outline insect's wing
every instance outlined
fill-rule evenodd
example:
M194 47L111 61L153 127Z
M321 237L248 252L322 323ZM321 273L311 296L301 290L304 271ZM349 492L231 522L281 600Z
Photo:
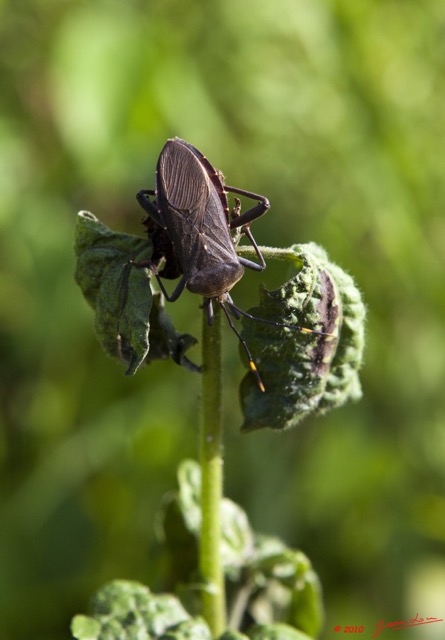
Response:
M212 183L208 201L202 222L201 232L202 236L205 240L205 256L203 260L206 265L219 264L222 262L238 262L238 260L229 230L224 211L218 193Z
M176 140L169 140L162 151L158 163L158 189L161 203L165 205L163 213L168 215L166 209L173 209L187 218L191 216L194 223L199 223L206 209L210 191L209 181L206 173L196 156L183 144ZM172 220L168 219L166 223L169 228ZM191 220L189 218L185 223L190 224Z
M184 272L191 273L197 268L202 269L214 262L236 258L229 232L225 211L220 194L213 183L212 177L201 157L192 146L179 139L174 139L167 142L159 158L157 172L157 195L166 229L174 246ZM224 195L222 182L221 191Z
M193 153L193 154L199 161L215 189L224 211L224 215L229 225L230 220L229 207L224 182L224 177L221 171L217 170L203 154L195 147L189 143L179 138L175 138L175 140L183 145Z

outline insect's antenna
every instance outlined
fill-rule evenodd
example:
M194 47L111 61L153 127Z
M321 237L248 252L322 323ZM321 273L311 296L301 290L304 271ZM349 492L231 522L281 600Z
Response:
M219 302L225 314L229 324L231 328L237 336L245 351L247 355L249 362L250 367L253 372L254 373L259 387L262 392L265 392L265 387L260 376L247 344L238 331L235 326L233 322L229 312L222 301ZM231 308L232 304L228 303Z
M254 316L236 306L232 300L227 300L227 304L229 305L230 309L234 311L235 314L242 315L252 320L265 324L267 324L278 327L282 327L291 329L306 333L310 333L316 335L331 337L337 337L333 334L329 333L310 329L297 325L293 325L285 323L282 323L265 319Z

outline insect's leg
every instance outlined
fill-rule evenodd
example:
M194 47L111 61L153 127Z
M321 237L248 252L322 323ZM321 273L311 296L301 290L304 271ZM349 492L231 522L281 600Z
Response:
M155 190L142 190L137 193L136 198L139 204L149 216L155 222L160 226L165 228L165 226L157 207L149 198L148 196L155 196Z
M259 389L263 392L265 392L265 388L252 356L247 344L241 335L236 328L232 320L229 312L223 302L220 301L220 304L231 328L234 332L238 338L247 356L249 361L249 365L256 378Z
M212 299L210 298L204 298L203 302L203 306L206 310L208 323L210 326L213 325L214 319L214 312L213 308Z
M257 204L232 220L230 223L230 228L233 229L248 224L252 222L266 213L270 207L269 199L261 195L234 187L225 186L225 190L229 192L238 194L249 198L258 200Z
M242 233L247 236L254 248L260 262L259 264L245 258L239 257L241 264L246 267L258 271L262 271L267 267L263 256L249 228L250 224L257 218L266 213L270 206L268 199L258 194L233 187L225 187L225 190L259 200L258 204L239 216L240 204L239 200L235 198L236 207L233 211L233 216L230 222L230 229L236 229L243 226Z
M238 256L238 258L241 264L246 267L256 271L263 271L266 267L266 263L262 254L248 226L244 230L244 234L247 236L254 248L260 262L259 264L248 259Z
M228 292L227 291L226 296L227 303L229 307L230 312L238 321L241 317L241 314L236 306L233 301L233 300Z
M306 333L334 338L338 337L333 334L321 331L314 330L303 327L299 325L292 325L288 323L282 323L254 316L236 306L228 293L226 298L230 311L234 317L238 318L242 315L254 321L273 326L287 328L301 332Z
M165 288L156 266L154 263L148 260L138 261L134 260L130 260L128 264L130 267L143 268L149 268L153 273L157 281L163 295L168 302L173 302L177 300L181 294L184 289L187 282L187 277L183 276L174 290L170 295Z
M187 282L187 277L183 276L174 290L172 294L168 294L164 286L164 285L155 265L151 263L150 267L157 280L159 286L164 296L168 302L174 302L179 298L185 287Z

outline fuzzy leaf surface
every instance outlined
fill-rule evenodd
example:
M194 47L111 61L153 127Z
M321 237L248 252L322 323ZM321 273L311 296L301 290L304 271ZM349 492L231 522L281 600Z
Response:
M158 638L171 630L177 629L180 624L190 622L191 618L175 596L168 594L154 595L146 586L134 581L115 580L103 586L92 599L91 616L74 616L71 628L73 637L79 640L88 640L88 633L92 633L91 640L149 640ZM200 636L206 640L206 636Z
M177 626L160 636L159 640L212 640L212 636L209 628L205 621L196 617L195 619L185 621L178 624Z
M240 394L244 418L242 431L250 431L267 427L277 430L292 428L310 414L320 414L362 396L358 374L363 358L365 309L359 292L350 276L329 261L324 251L315 244L293 246L285 251L295 253L295 259L289 260L290 264L300 263L301 269L279 288L275 290L260 289L260 302L258 307L249 309L249 313L260 318L330 334L329 336L303 332L285 327L277 327L243 318L243 336L249 346L267 390L262 394L251 372L241 381Z

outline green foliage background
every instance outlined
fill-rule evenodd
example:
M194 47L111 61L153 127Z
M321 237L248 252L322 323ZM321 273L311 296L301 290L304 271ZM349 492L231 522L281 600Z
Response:
M368 347L362 375L365 399L283 435L261 432L241 437L237 386L242 376L236 339L225 331L226 494L244 506L257 530L277 534L309 555L324 584L328 633L337 625L364 625L368 631L380 620L421 615L443 617L445 597L445 537L444 268L445 8L442 0L304 0L185 2L180 0L76 2L72 0L0 2L1 111L0 116L0 319L1 341L0 621L5 640L67 638L70 616L85 609L88 598L101 583L115 577L137 579L162 589L162 562L152 534L156 511L164 492L175 485L175 468L181 458L195 456L199 378L169 362L156 363L129 379L101 351L93 333L93 315L74 283L73 232L77 210L88 208L112 228L142 234L135 191L153 186L155 163L166 138L178 135L198 146L225 174L229 183L268 195L272 211L254 226L258 242L280 246L311 241L324 245L333 260L354 275L368 305ZM188 293L169 309L180 331L200 334L199 299ZM265 275L249 273L233 291L234 300L245 309L254 303L257 283L278 284L280 273L272 264Z

